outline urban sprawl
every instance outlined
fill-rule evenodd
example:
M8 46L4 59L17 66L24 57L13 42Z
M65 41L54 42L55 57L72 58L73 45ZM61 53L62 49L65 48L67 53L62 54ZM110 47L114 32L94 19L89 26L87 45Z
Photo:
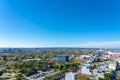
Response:
M118 49L108 49L90 48L0 48L0 80L120 80L120 50Z

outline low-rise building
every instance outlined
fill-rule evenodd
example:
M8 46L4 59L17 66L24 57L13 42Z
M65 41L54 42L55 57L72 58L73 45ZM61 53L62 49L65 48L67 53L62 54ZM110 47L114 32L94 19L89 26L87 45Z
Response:
M90 69L87 68L87 66L83 66L81 70L83 74L91 75Z
M77 73L69 72L67 74L66 72L65 79L66 80L78 80L78 74Z
M69 60L69 56L66 56L61 55L57 56L57 61L62 62L68 62Z
M109 61L108 64L109 69L116 70L117 66L117 62L115 61Z

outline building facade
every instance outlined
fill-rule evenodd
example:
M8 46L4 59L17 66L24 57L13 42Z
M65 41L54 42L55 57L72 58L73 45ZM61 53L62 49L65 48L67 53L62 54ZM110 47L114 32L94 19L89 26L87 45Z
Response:
M57 56L57 61L62 62L68 62L69 60L69 56Z
M78 76L77 73L76 73L68 72L70 73L66 73L65 78L65 80L78 80Z

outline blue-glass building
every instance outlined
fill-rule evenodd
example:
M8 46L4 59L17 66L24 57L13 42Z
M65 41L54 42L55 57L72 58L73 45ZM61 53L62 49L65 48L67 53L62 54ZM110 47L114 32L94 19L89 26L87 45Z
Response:
M59 55L61 56L57 56L57 61L62 62L68 62L69 60L69 56L67 56Z

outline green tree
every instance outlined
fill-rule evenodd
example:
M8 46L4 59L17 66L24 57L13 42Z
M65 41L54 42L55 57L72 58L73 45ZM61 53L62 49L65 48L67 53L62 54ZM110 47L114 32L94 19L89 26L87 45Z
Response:
M42 70L45 71L47 70L47 63L45 59L43 59L43 63Z
M22 80L22 76L23 78L22 74L18 74L14 77L18 80Z
M103 78L99 77L98 80L105 80Z
M0 71L0 77L3 73L3 71Z
M104 80L112 80L111 77L112 77L112 73L107 73L105 74L104 75Z

